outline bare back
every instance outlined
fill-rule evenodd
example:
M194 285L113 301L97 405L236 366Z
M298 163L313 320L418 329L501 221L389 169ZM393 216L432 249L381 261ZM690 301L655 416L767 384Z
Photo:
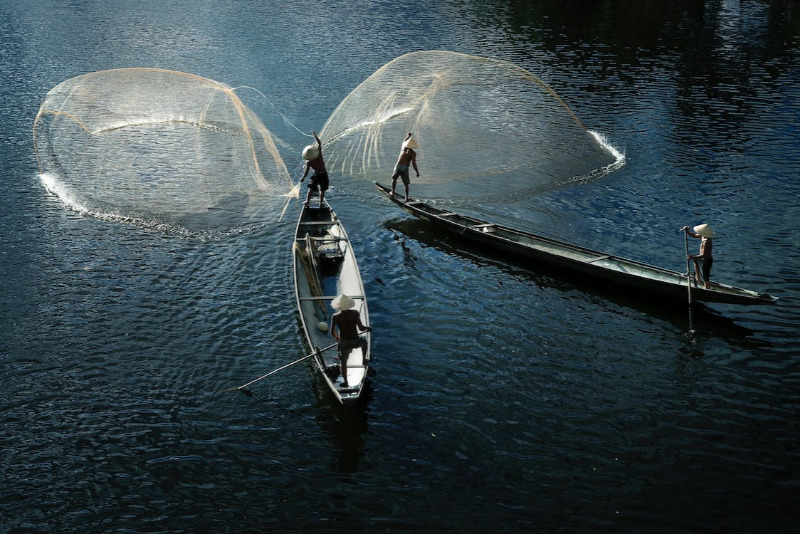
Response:
M323 158L321 152L320 155L316 158L307 162L307 166L314 170L315 174L321 174L327 172Z
M404 148L401 152L398 159L397 163L404 165L410 165L416 161L416 154L414 150L409 148Z
M352 309L351 309L338 312L333 315L331 321L331 330L333 333L338 326L340 337L347 339L353 339L359 337L359 327L362 331L365 328L362 323L359 312Z

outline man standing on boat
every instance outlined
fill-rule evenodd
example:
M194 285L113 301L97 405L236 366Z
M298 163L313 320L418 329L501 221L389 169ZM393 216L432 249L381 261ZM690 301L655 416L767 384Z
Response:
M353 309L355 302L351 297L342 294L338 296L331 302L331 306L336 310L331 319L330 331L338 343L339 354L343 387L348 387L347 378L347 361L352 349L360 347L366 359L367 344L366 339L360 337L359 332L370 332L372 327L363 325L358 311Z
M405 201L409 202L409 185L410 181L409 174L409 166L413 166L417 177L420 175L417 167L416 158L416 153L414 149L419 147L418 142L412 138L412 133L409 132L402 145L402 149L392 175L392 198L395 194L396 184L398 177L402 179L405 190Z
M709 289L710 281L710 272L713 265L713 257L712 255L714 231L708 224L702 224L694 227L690 232L688 225L682 228L690 237L701 239L699 254L695 255L689 255L688 258L694 260L695 270L695 280L700 283L700 275L702 272L702 279L705 289Z
M323 206L325 192L329 187L329 179L322 154L322 144L316 133L312 130L312 135L316 141L316 145L312 144L305 147L301 155L306 162L305 171L301 180L302 183L308 174L310 169L314 169L314 174L311 178L308 188L308 192L306 200L306 206L310 203L312 193L319 191L319 208Z

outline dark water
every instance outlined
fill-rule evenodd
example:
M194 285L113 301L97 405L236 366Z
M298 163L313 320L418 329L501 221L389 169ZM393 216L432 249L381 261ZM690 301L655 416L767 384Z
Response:
M1 371L0 414L0 532L795 532L800 494L799 417L800 231L800 4L792 1L606 1L278 2L12 2L0 6L0 174ZM590 284L480 253L430 229L379 198L369 182L338 181L331 200L353 238L370 302L376 360L369 401L361 410L342 411L325 395L308 367L294 366L255 386L253 399L234 388L305 353L292 295L289 248L296 205L281 223L194 237L81 216L47 193L38 179L31 135L36 110L49 89L68 78L100 69L134 66L166 67L261 90L302 131L317 130L348 92L388 61L408 51L443 49L510 60L544 79L588 126L628 156L624 168L597 181L557 189L507 205L466 206L575 243L676 269L683 267L682 225L711 222L722 234L715 247L717 279L781 297L776 308L716 307L695 313L696 336L688 336L687 308L614 296ZM265 108L263 119L271 128L291 130Z

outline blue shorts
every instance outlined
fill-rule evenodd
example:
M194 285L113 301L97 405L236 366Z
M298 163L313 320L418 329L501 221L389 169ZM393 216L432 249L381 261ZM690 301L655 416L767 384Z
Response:
M409 166L398 163L395 167L394 172L391 179L394 183L399 176L405 185L407 185L410 183L409 172Z
M700 270L701 271L703 280L706 282L710 281L710 275L711 269L713 265L713 258L706 258L708 259L701 258L697 258L694 262L699 262Z

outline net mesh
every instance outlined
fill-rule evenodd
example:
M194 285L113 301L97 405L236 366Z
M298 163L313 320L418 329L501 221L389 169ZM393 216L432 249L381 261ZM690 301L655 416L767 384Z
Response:
M95 72L66 80L48 93L38 113L34 126L34 139L40 171L51 188L76 208L90 212L203 225L235 225L259 215L264 216L269 199L286 195L292 188L291 179L270 132L229 86L200 76L160 69L130 68Z
M404 55L388 63L352 91L339 105L324 126L320 136L328 143L328 167L346 175L386 182L390 178L406 134L411 131L420 145L417 154L420 178L410 171L416 193L451 197L512 194L595 175L615 163L618 159L592 135L558 96L533 74L508 62L443 51L424 51Z

